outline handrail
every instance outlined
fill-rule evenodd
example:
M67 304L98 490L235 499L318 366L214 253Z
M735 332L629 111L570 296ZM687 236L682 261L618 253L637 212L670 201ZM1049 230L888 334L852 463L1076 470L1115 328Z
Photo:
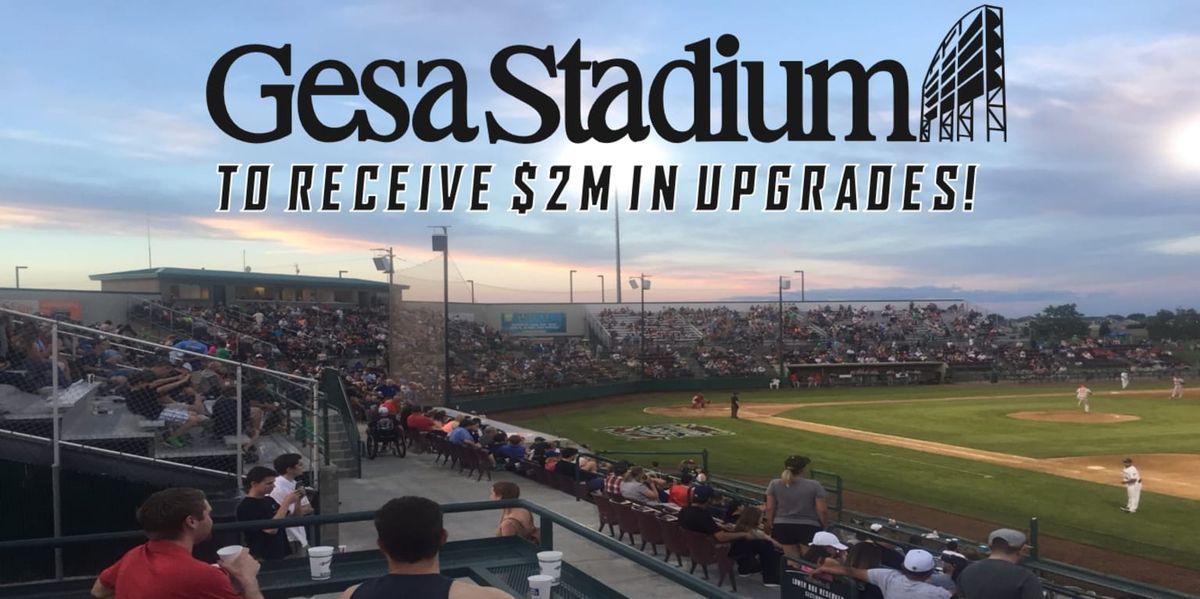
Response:
M212 322L205 318L193 315L166 305L158 301L143 298L142 303L191 319L194 322L198 322L206 326L213 327L236 337L239 343L242 338L248 338L253 339L257 342L261 342L271 347L278 353L280 349L273 343L258 338L246 333Z
M356 478L362 478L362 458L360 433L352 411L349 405L349 401L340 378L334 369L322 369L320 376L320 384L326 410L331 407L339 414L346 431L346 437L355 460ZM327 417L324 427L326 444L326 459L329 455L328 446L329 433L328 419ZM324 388L328 385L329 389Z
M539 516L543 549L553 548L553 527L557 525L666 578L687 589L713 599L736 599L736 596L642 552L635 548L594 530L589 526L581 524L557 512L522 499L468 502L442 505L442 512L447 514L497 510L507 508L524 508ZM213 531L239 531L243 530L360 522L374 520L376 511L361 511L348 513L214 524ZM142 531L124 531L53 538L42 538L0 542L0 551L45 548L56 548L93 542L101 542L144 538Z

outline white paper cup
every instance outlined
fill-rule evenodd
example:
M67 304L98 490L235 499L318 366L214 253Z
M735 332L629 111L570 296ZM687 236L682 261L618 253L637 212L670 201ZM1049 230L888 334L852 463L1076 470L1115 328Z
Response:
M536 553L540 567L540 574L551 577L555 586L559 583L561 578L562 562L563 553L559 551L545 551Z
M529 599L550 599L554 581L552 577L545 575L534 575L528 577L529 591Z
M221 547L217 552L220 564L227 566L233 562L241 553L244 549L244 547L239 545L231 545L229 546Z
M328 580L331 576L331 564L335 548L330 546L317 546L308 548L308 553L310 565L310 572L312 580Z

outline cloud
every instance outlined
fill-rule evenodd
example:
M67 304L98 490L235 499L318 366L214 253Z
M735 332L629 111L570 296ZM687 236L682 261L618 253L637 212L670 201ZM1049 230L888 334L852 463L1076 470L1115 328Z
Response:
M90 143L77 139L71 139L59 137L34 130L22 129L5 129L0 131L0 138L16 141L54 146L76 148L84 148L89 147Z
M133 157L156 160L164 160L174 158L200 158L212 156L221 138L212 126L198 124L182 116L151 109L141 109L126 117L116 119L107 131L98 135L98 141L113 148L117 152Z
M1195 255L1200 254L1200 235L1189 236L1165 240L1151 243L1146 246L1147 250L1156 253L1170 255Z

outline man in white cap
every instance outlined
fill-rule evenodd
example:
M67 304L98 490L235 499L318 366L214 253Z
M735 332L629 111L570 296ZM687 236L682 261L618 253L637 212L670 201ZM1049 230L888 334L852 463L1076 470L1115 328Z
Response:
M935 570L935 560L929 552L918 548L907 552L904 559L902 572L886 568L861 569L849 567L828 559L819 566L817 572L851 577L876 586L880 588L885 599L949 599L952 595L950 591L927 583Z
M1026 535L1020 531L1012 529L998 529L989 534L990 558L973 563L966 567L959 576L957 583L960 599L1042 599L1043 591L1039 579L1032 571L1019 565L1022 549L1026 543Z

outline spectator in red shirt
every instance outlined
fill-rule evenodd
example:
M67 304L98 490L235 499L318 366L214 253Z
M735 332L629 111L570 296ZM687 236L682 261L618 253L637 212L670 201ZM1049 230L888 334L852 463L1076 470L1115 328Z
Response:
M680 507L687 507L689 503L692 478L692 474L684 472L680 477L679 482L671 486L668 492L670 502Z
M91 591L92 596L98 599L134 599L146 597L161 599L263 599L257 579L260 564L244 549L230 564L216 568L193 557L193 546L209 538L212 530L211 508L201 490L187 488L171 488L151 495L137 511L137 520L149 538L148 542L132 549L100 574ZM240 584L243 593L235 593L230 576Z
M406 423L407 427L411 430L426 432L437 429L437 424L428 414L419 412L414 412L408 416Z

